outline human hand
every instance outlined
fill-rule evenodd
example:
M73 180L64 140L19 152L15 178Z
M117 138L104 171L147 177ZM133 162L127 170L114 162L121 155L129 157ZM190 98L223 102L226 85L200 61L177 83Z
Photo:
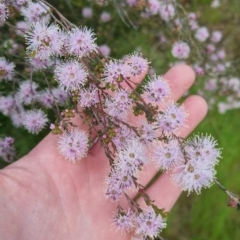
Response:
M30 153L11 165L0 171L0 210L1 214L0 219L0 235L2 240L11 240L16 239L20 240L45 239L49 240L53 239L90 240L117 239L126 240L131 238L132 233L124 235L118 234L115 229L111 226L111 219L117 203L111 203L104 197L103 184L104 178L109 171L108 160L103 150L98 143L92 147L88 156L76 164L72 164L61 159L56 147L57 136L50 134L46 138L40 142ZM158 206L164 207L166 211L169 211L175 203L181 192L180 188L172 184L169 173L164 173L147 192ZM193 83L195 78L193 70L189 67L184 65L178 65L169 70L164 76L169 82L172 92L172 99L177 101ZM184 102L185 107L189 114L187 122L189 127L181 132L181 137L187 137L204 117L207 111L207 106L205 101L199 96L190 96ZM140 178L141 185L146 185L151 179L156 172L155 167L150 164L145 168L145 173ZM79 127L84 130L88 127L78 122ZM135 193L131 192L133 198ZM142 77L136 80L141 81ZM140 199L139 203L144 204Z

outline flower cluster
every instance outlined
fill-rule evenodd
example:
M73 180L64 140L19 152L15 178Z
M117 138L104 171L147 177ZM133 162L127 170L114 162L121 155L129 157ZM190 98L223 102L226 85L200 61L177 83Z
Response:
M16 70L19 66L10 62L4 57L0 57L0 80L4 80L4 84L13 83L14 87L10 94L0 94L0 111L11 119L14 126L23 127L33 134L37 134L47 125L48 117L46 113L53 108L57 118L50 126L52 133L58 135L57 148L61 156L68 161L74 163L84 158L95 140L100 141L109 161L110 169L105 179L105 197L113 202L118 202L117 212L112 219L116 227L122 231L133 231L136 237L144 239L153 239L158 237L160 233L166 226L166 217L164 211L153 204L155 202L144 191L139 177L147 166L152 160L156 165L156 169L164 171L171 170L173 181L186 191L200 193L202 188L210 187L214 181L216 172L214 167L218 163L221 153L214 139L210 136L198 135L186 140L180 138L180 133L187 125L188 113L184 106L171 100L171 89L168 81L165 77L154 74L149 74L144 83L140 85L136 80L144 77L149 71L149 62L142 54L137 51L120 59L111 59L107 57L110 51L107 46L100 48L96 43L96 36L92 29L84 26L76 26L71 23L49 5L41 2L15 1L14 6L24 16L24 21L16 22L16 34L25 37L28 68L25 69L28 76L23 78ZM181 21L176 18L176 5L165 1L149 0L142 13L145 18L157 15L167 24L172 21L181 27ZM222 40L221 32L215 31L211 35L205 27L198 27L194 14L189 14L188 23L193 30L195 38L200 42L205 42L210 39L207 50L211 55L216 49L215 45ZM8 137L0 140L0 156L6 161L12 161L14 156L13 139ZM184 41L179 40L172 46L172 55L180 60L190 58L190 46ZM129 197L128 192L131 188L140 192L148 207L144 209L134 200ZM87 131L80 130L75 124L75 117L80 117L86 126ZM81 12L84 18L92 18L93 14L91 9L86 8ZM101 16L101 22L107 22L112 17L104 11ZM129 205L126 211L121 205L121 198L126 198ZM138 1L127 1L128 6L135 6ZM224 59L224 52L218 52L217 57ZM205 87L214 88L214 80ZM215 66L220 71L224 66ZM55 11L52 19L50 12ZM92 140L92 134L98 137ZM55 14L60 18L54 18Z

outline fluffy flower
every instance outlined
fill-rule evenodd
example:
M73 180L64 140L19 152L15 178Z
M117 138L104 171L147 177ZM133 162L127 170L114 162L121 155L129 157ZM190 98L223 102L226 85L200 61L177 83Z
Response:
M88 73L85 68L82 64L75 60L71 60L71 61L64 62L57 65L54 71L55 77L56 79L59 83L61 87L69 91L73 91L77 90L84 85L85 82L87 81Z
M58 140L58 149L60 154L67 160L74 163L79 160L80 160L87 155L88 148L89 146L88 141L89 143L89 138L86 132L76 128L73 128L72 130L64 132L63 135L60 136Z
M166 143L159 143L159 141L154 143L152 147L152 157L153 159L156 163L159 169L166 170L170 169L184 162L183 154L179 144L177 140L173 139Z
M166 221L160 214L156 214L154 210L151 208L147 211L145 211L140 213L136 215L135 221L135 225L136 229L134 233L143 235L145 238L148 237L153 238L157 237L161 230L166 227Z
M209 36L209 32L207 28L205 27L201 27L197 29L195 33L195 38L200 42L205 42Z
M176 168L178 170L173 174L173 179L178 185L182 187L182 190L188 191L188 193L195 191L199 194L202 188L206 188L211 186L213 184L216 172L214 167L218 162L221 155L221 150L216 147L217 143L212 136L202 136L196 135L188 140L185 144L184 149L186 156L187 161Z
M131 188L129 187L133 186L133 179L131 175L125 172L120 171L122 170L117 169L116 171L112 170L110 174L107 178L106 180L107 186L107 192L105 193L109 192L109 189L115 189L117 193L118 192L122 192L127 188ZM112 200L114 200L113 198Z
M210 135L202 136L204 135L195 135L195 136L189 139L186 143L184 148L186 153L187 158L190 160L195 160L200 161L206 164L207 165L213 166L217 164L221 155L221 150L216 147L217 143L215 139Z
M12 80L14 75L14 71L15 65L14 63L9 63L4 57L0 57L0 81L4 79L5 80Z
M86 7L82 9L82 16L85 18L91 18L93 14L92 9L93 8L87 7Z
M35 82L28 80L27 81L21 82L19 88L18 93L18 97L22 103L27 105L31 104L35 99L36 101L36 96L37 92L38 84L35 83Z
M99 103L98 89L92 85L92 86L86 89L80 89L79 94L79 99L78 101L81 107L89 107L98 103Z
M151 15L155 15L159 12L160 6L160 1L158 0L150 0L148 1L147 12Z
M130 72L132 76L137 76L147 72L148 68L148 64L149 64L147 60L143 58L141 54L139 53L135 53L128 56L126 62L130 67Z
M205 71L203 67L202 67L197 64L196 63L193 67L194 71L195 69L196 74L202 76L200 75L204 75Z
M68 95L66 91L60 88L55 88L51 90L53 91L52 92L56 101L59 105L65 105L67 101L68 97Z
M188 115L186 112L184 107L183 106L179 106L175 103L170 103L165 110L164 113L160 114L157 120L158 121L158 125L160 128L161 129L166 132L173 132L180 128L185 126L186 122L186 119Z
M211 41L215 43L217 43L221 41L222 37L222 32L218 31L214 31L211 36Z
M171 19L175 16L175 9L173 5L171 4L163 4L165 5L161 5L160 10L160 14L161 18L165 21L169 21Z
M102 22L107 22L111 20L111 15L107 12L103 12L102 14L101 12L100 19Z
M99 46L99 50L104 57L108 57L110 54L111 50L108 45L104 44L106 45L103 45Z
M79 58L84 57L97 50L97 46L95 43L95 35L92 30L87 28L88 27L84 27L82 28L75 28L69 33L68 42L68 47L69 53Z
M218 58L223 60L224 58L225 60L226 55L225 50L221 49L223 50L219 50L217 53Z
M118 169L121 173L125 174L129 174L131 176L136 176L143 166L148 162L147 151L146 146L142 143L135 139L127 141L126 145L121 149L119 151L117 155L116 169Z
M115 84L116 82L120 82L131 77L130 71L131 72L130 66L122 61L110 61L105 67L103 75L103 82L106 84L110 83L111 84Z
M157 136L158 134L155 124L151 123L150 125L148 122L145 118L142 118L138 123L139 126L137 130L140 135L140 141L146 144L153 141Z
M24 21L20 21L16 23L16 29L17 27L16 32L16 33L21 36L24 37L25 33L28 31L29 31L30 28L29 23L28 23Z
M119 119L126 119L128 112L129 109L132 102L133 101L129 98L129 94L127 91L123 90L119 90L115 92L114 96L108 99L106 99L104 106L104 111L113 117L117 117Z
M10 96L4 96L0 97L0 113L1 111L4 115L8 115L10 114L14 111L16 103L15 105L15 100L12 96L8 95Z
M191 160L186 163L181 165L176 168L177 171L173 174L173 179L175 183L179 185L182 189L184 191L188 191L188 194L189 193L195 190L198 195L200 193L202 188L206 188L211 186L213 183L216 172L212 166L208 165L207 166L204 162L195 160Z
M41 22L37 22L32 25L31 30L27 33L25 37L28 45L27 50L29 51L30 55L34 57L37 53L41 58L46 58L52 55L60 54L60 51L63 44L64 39L59 27L57 25L53 24L52 24L48 26L45 24Z
M128 141L136 137L136 136L135 132L125 125L119 125L119 126L116 130L116 136L112 139L117 148L120 149L124 147L126 145L127 141Z
M114 224L118 230L123 231L127 231L127 233L130 229L131 231L132 225L132 220L133 214L131 210L129 209L127 212L122 210L122 211L119 212L119 213L114 216L113 221Z
M34 23L40 21L48 22L50 18L48 14L48 13L50 10L48 6L47 6L43 3L33 2L29 1L26 7L22 7L21 9L21 13L25 18L26 21L30 23Z
M50 67L54 64L54 60L53 62L49 57L50 56L46 56L47 55L43 53L45 52L39 51L35 54L37 55L31 56L31 53L30 56L28 58L29 63L30 63L33 68L34 72L35 71L46 69ZM44 54L45 56L43 56Z
M24 126L30 133L35 134L39 133L45 126L48 121L46 114L41 110L40 109L38 110L30 110L25 113L25 117L23 120L23 124Z
M170 88L168 82L163 77L154 75L148 80L150 80L144 88L144 97L145 97L152 102L156 103L160 103L161 102L165 99L170 96Z
M173 45L172 50L172 55L177 58L180 59L187 59L189 56L190 52L190 48L188 44L184 42L177 42Z
M28 3L28 0L15 0L15 2L19 7L24 5L24 4Z
M54 98L53 94L47 89L48 90L41 91L38 95L37 97L39 102L45 107L49 109L51 109L54 104L55 99Z
M208 54L209 53L210 54L214 52L216 49L215 45L211 44L208 44L206 48Z
M110 200L114 202L115 201L121 200L119 199L121 198L123 194L123 190L119 188L118 184L116 185L110 184L112 185L108 185L105 192L105 197ZM109 178L111 182L111 174L109 177Z

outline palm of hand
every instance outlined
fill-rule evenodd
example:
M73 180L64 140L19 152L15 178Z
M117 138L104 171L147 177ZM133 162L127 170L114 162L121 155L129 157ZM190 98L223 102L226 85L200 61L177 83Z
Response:
M0 205L1 212L4 217L0 218L0 228L1 239L16 239L20 240L37 239L58 239L87 240L118 239L125 240L130 239L131 233L125 235L117 234L115 229L111 225L111 219L118 203L112 203L105 198L103 181L109 170L108 161L98 143L91 149L90 154L79 163L73 164L62 160L56 149L56 136L50 134L34 149L26 156L4 169L0 171L0 188L1 192ZM180 189L172 184L168 173L164 173L153 186L147 191L153 200L154 198L156 203L167 210L170 210L180 194ZM172 90L172 99L177 100L190 87L194 80L194 75L191 69L183 65L179 65L171 69L165 76L170 82ZM186 137L204 117L207 109L206 104L202 98L196 96L192 96L185 100L185 106L190 114L188 121L189 128L182 132L182 137ZM141 178L140 182L144 185L149 181L156 171L151 164L146 169L146 173ZM139 204L144 204L141 200ZM133 197L135 193L131 193Z

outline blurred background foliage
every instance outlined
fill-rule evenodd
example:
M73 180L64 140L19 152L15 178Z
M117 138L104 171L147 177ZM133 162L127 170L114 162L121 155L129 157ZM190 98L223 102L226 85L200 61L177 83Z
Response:
M174 60L168 46L159 44L159 31L166 30L165 23L155 16L150 19L142 19L138 11L130 11L124 21L117 10L113 5L103 6L99 6L88 1L74 0L49 0L48 2L52 4L70 20L77 25L85 25L94 29L97 35L97 42L99 45L106 44L110 47L111 51L110 57L119 58L136 50L142 51L144 57L148 58L157 73L162 74L170 68L169 64ZM219 190L217 186L213 186L211 189L203 190L201 195L192 194L188 197L186 193L183 193L171 212L169 216L167 229L162 234L164 238L174 240L230 240L228 239L236 240L240 239L240 213L232 209L227 207L227 197ZM239 126L240 122L240 110L231 110L222 115L218 113L217 109L213 107L203 121L194 132L202 132L211 134L218 140L220 148L223 148L223 157L220 163L217 167L217 177L223 185L240 196L240 130ZM240 39L240 0L222 0L219 8L210 8L211 0L181 0L179 1L188 12L193 12L197 13L199 24L207 26L211 30L220 30L224 32L223 44L226 49L228 58L233 62L230 70L234 72L236 76L240 76L240 49L239 45ZM47 128L37 136L29 134L27 130L21 129L16 130L12 125L8 118L0 114L0 135L6 134L15 138L15 144L19 158L28 153L49 131ZM82 18L82 9L85 7L91 7L94 15L90 18ZM111 13L111 21L104 23L100 22L100 16L103 11ZM196 93L205 77L197 77L196 82L190 93ZM0 43L2 43L6 35L4 31L0 31ZM0 166L3 167L7 164L0 160ZM166 32L166 34L174 35L174 32ZM18 37L12 33L13 39Z

